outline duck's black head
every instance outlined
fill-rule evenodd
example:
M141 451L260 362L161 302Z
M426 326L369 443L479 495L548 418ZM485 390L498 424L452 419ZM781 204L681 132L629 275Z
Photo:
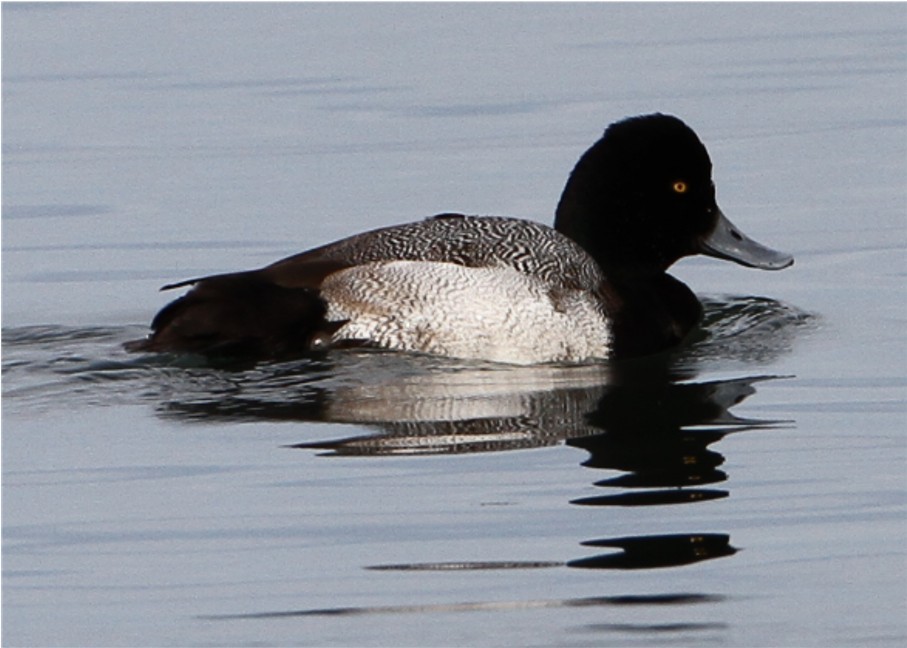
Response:
M779 269L790 265L792 258L764 247L746 237L725 219L716 203L711 161L705 147L694 132L678 118L660 113L626 119L609 126L603 137L582 156L571 174L558 205L555 228L579 243L598 261L607 275L612 278L642 276L663 272L681 257L701 253L764 269Z

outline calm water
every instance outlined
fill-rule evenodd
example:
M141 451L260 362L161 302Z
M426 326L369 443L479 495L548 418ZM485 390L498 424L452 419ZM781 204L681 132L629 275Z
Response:
M907 643L907 411L907 294L907 5L603 5L3 4L3 640L5 645L470 646L900 646ZM697 342L668 356L618 366L514 368L375 353L339 353L290 363L211 367L176 358L128 356L119 345L143 334L152 314L170 298L158 286L201 274L253 267L356 231L450 211L512 215L549 222L567 173L609 121L655 109L682 116L709 145L722 209L751 236L796 255L796 266L782 273L762 273L704 259L684 260L674 271L706 300L707 317Z

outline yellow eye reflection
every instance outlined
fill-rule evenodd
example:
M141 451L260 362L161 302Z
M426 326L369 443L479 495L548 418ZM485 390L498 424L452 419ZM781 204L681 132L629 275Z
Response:
M675 193L682 194L686 193L688 191L689 187L687 183L683 181L676 181L672 186Z

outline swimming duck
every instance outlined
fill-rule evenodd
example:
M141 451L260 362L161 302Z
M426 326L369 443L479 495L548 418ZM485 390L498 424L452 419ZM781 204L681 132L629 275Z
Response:
M792 256L767 248L745 236L722 213L717 205L708 152L692 129L675 116L652 114L616 121L580 159L570 175L557 207L554 227L515 218L442 214L425 220L366 232L283 259L260 269L198 278L163 286L168 289L192 286L190 291L164 307L152 321L150 337L126 345L130 350L276 359L322 348L360 346L518 364L589 361L649 354L678 345L695 326L702 314L701 303L687 286L665 272L677 259L699 253L760 269L777 270L793 264Z

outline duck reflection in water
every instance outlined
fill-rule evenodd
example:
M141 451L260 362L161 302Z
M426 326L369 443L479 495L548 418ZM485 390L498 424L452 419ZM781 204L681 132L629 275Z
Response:
M500 451L562 443L589 451L584 467L620 471L620 475L595 482L596 486L622 490L618 493L575 499L570 503L589 506L637 506L691 503L727 497L728 491L700 487L728 479L720 469L725 457L709 448L728 434L776 426L781 422L740 418L728 410L756 392L755 385L773 377L761 376L710 382L675 382L664 357L612 366L601 373L578 371L572 380L552 368L547 376L553 388L523 394L517 399L512 392L489 396L487 380L473 383L480 405L467 399L433 401L422 412L426 419L376 421L368 399L337 410L361 425L368 415L379 434L296 444L296 448L326 450L329 455L385 456ZM735 554L727 534L691 533L595 539L581 543L586 546L605 547L620 550L567 562L570 567L609 569L638 569L677 566ZM404 389L402 403L411 418L415 411L412 389ZM469 375L472 380L444 382L449 390L463 389L477 377ZM426 396L440 386L420 382ZM497 416L487 414L492 402L497 403ZM426 399L415 399L424 407Z
M812 322L810 316L787 305L760 298L705 299L706 317L697 342L676 351L608 365L507 367L362 351L342 353L295 363L261 365L231 381L227 372L218 372L216 387L194 375L192 388L162 406L162 415L194 419L292 420L358 424L374 430L371 434L303 442L291 446L334 456L388 456L492 452L565 444L590 452L583 466L620 472L594 483L610 492L571 501L581 506L636 506L692 503L729 496L726 490L703 487L725 482L724 457L712 447L727 435L778 426L782 422L740 418L729 410L754 393L758 384L774 377L761 375L728 380L694 381L703 365L724 365L726 360L761 365L788 351L796 335ZM684 564L735 553L726 534L691 533L656 536L605 538L582 543L621 551L570 562L570 566L602 568L647 568Z

